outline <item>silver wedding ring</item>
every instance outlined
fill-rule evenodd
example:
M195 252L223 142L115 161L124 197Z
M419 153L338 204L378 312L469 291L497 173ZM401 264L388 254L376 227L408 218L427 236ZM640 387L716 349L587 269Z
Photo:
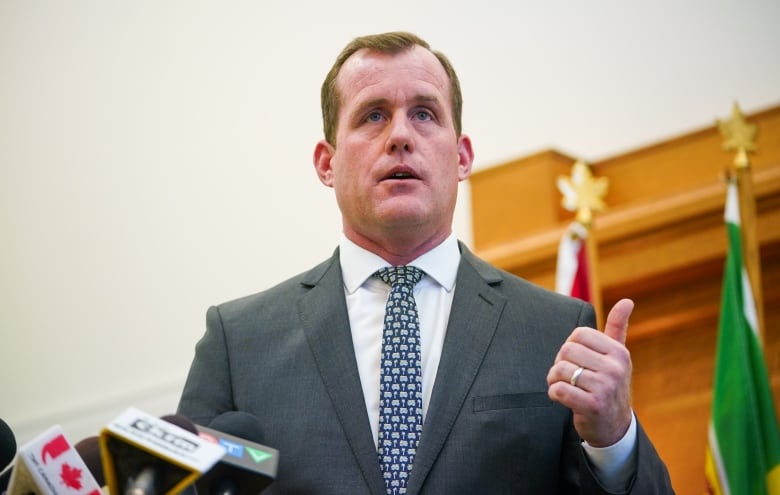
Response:
M580 366L575 370L570 379L570 383L571 385L576 387L577 383L585 368Z

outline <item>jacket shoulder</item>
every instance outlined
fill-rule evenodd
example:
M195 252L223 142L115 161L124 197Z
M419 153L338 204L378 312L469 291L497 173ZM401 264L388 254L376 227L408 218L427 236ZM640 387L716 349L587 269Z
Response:
M239 313L262 306L266 308L288 304L298 295L303 293L321 281L326 274L332 270L337 270L340 275L338 248L332 256L310 269L293 276L271 287L255 293L223 302L217 305L221 313Z
M497 267L480 258L468 249L464 244L460 243L462 259L461 269L473 269L484 282L505 298L510 306L522 305L525 312L534 309L550 315L551 311L569 315L575 314L587 322L593 312L593 308L589 303L582 300L558 293L529 281L520 276Z

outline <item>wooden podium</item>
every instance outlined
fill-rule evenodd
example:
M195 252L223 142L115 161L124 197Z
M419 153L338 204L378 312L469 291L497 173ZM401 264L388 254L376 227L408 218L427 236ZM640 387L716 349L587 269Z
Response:
M682 494L704 494L704 459L709 417L722 279L727 239L723 217L726 187L724 176L735 155L722 149L723 138L714 126L591 164L594 176L608 178L607 210L596 217L593 233L598 243L599 264L598 271L606 311L619 299L627 296L636 302L627 341L634 362L633 403L637 414L669 468L676 491ZM475 172L471 178L474 248L478 255L498 266L550 289L554 287L558 243L574 214L561 208L561 195L556 186L556 177L568 174L576 159L551 150ZM780 105L745 117L758 127L757 152L750 156L756 200L757 234L760 247L765 325L764 348L776 405L780 409L780 192Z

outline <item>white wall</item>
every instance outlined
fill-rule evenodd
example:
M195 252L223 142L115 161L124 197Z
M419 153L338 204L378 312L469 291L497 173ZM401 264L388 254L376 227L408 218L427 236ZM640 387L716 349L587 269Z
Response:
M478 169L551 146L591 161L712 124L715 118L726 117L736 99L747 113L780 103L780 65L778 61L780 4L775 0L628 1L624 0L467 2L458 0L334 1L0 0L0 413L23 442L58 422L73 441L98 433L100 426L131 404L158 415L173 412L197 340L203 333L206 306L268 287L330 255L341 225L331 191L318 184L311 165L312 146L320 137L319 86L339 49L356 35L399 29L414 31L450 56L461 77L465 99L464 128L474 141ZM469 197L465 186L454 228L464 240L470 241Z

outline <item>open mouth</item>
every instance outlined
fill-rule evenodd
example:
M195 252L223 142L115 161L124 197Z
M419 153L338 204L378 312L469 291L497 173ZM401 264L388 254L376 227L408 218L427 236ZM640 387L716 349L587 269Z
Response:
M383 180L401 180L418 179L420 178L409 169L398 169L398 168L390 172L387 176L385 176Z
M417 178L411 174L412 173L404 172L398 172L392 174L387 178L390 179L412 179Z

